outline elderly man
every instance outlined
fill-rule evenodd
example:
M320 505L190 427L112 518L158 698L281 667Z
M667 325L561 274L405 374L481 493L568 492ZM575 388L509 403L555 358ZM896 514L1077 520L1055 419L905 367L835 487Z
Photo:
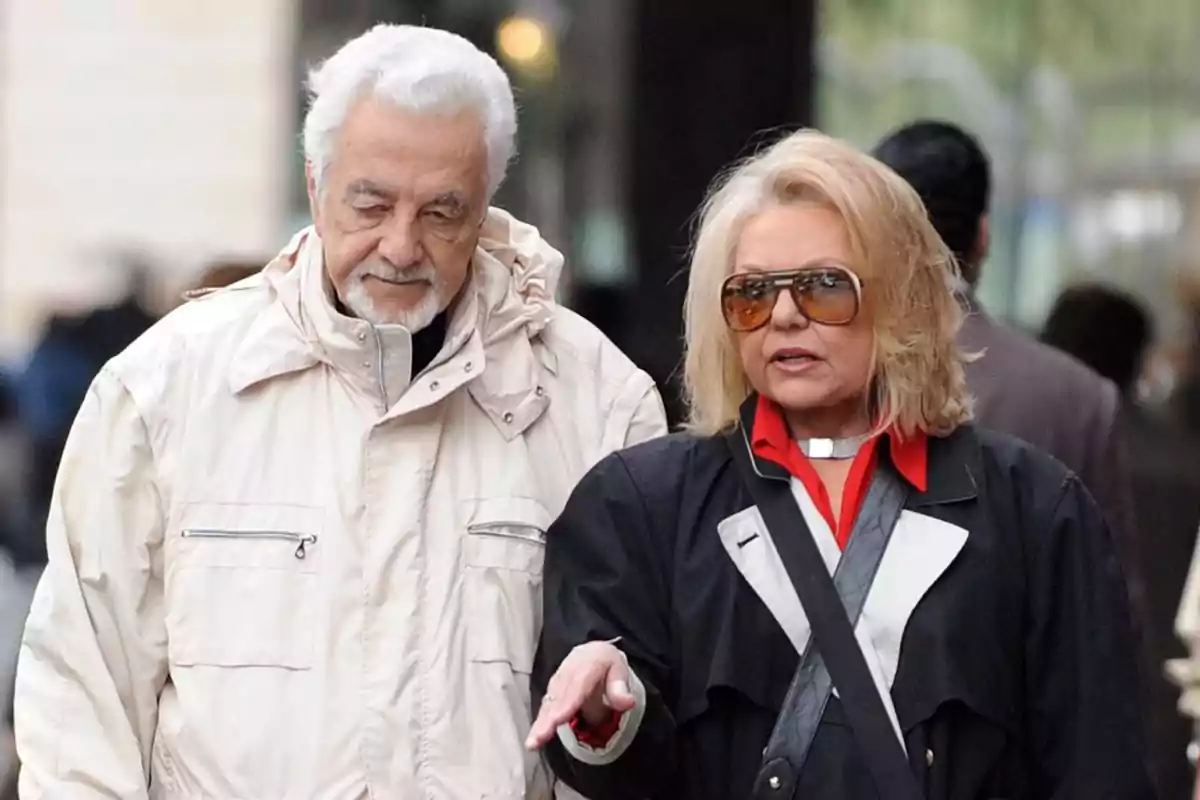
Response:
M542 798L550 795L546 772L521 746L530 724L528 677L539 632L543 534L582 472L607 452L666 432L662 405L651 381L593 327L552 300L562 258L530 227L488 206L514 149L515 111L510 84L497 64L460 37L427 28L379 26L345 46L313 73L304 136L314 227L301 232L262 273L181 307L108 365L91 388L66 448L48 526L49 564L30 613L17 679L17 738L24 798L322 798Z

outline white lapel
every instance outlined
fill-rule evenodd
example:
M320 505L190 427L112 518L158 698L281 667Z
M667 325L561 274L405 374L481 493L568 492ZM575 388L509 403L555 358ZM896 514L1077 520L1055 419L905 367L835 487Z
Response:
M897 672L904 631L917 604L962 550L967 536L966 529L905 509L894 530L865 603L855 633L886 710L902 745L903 739L890 691ZM753 505L719 522L718 533L733 563L777 621L798 653L804 653L812 629L759 511ZM800 481L791 480L792 493L832 575L842 554L834 535Z
M803 653L810 634L809 624L798 597L757 507L752 506L718 522L718 532L726 551L738 570L766 606L783 630L798 653Z
M803 483L793 477L790 481L791 492L800 509L808 528L817 544L829 573L833 574L840 561L842 552L835 535L825 518L819 511Z
M894 683L898 667L904 631L910 618L920 601L958 555L966 541L969 532L958 526L914 511L904 510L892 533L870 591L865 601L860 624L865 625L889 687Z

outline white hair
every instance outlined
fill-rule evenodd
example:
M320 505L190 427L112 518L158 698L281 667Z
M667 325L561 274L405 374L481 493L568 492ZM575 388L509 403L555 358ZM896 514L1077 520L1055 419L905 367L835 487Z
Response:
M478 116L487 149L489 198L499 188L515 150L516 110L511 84L500 64L462 37L440 29L403 25L380 24L342 46L335 54L310 71L308 79L309 105L303 128L304 152L319 187L331 161L336 135L355 102L368 93L415 112L453 111L470 110Z

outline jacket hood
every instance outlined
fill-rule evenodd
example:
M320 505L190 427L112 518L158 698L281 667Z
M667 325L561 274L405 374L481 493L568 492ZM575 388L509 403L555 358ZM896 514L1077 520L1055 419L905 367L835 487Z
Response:
M529 338L534 338L545 329L553 315L554 298L562 272L564 259L561 253L542 238L537 228L521 221L501 209L491 208L484 222L474 261L475 277L486 297L487 308L505 319L498 328L484 324L485 343L505 333L514 325L523 325ZM514 297L507 297L501 286L488 286L494 282L506 284ZM494 313L488 316L498 322Z

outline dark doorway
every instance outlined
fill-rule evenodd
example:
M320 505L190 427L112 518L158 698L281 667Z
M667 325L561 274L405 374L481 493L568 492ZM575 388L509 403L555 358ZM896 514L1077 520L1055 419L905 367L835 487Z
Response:
M680 420L682 410L675 378L681 355L681 313L685 289L688 240L694 215L712 181L726 167L784 132L813 123L815 0L752 0L736 3L719 0L638 0L634 17L630 170L632 239L637 275L636 286L624 304L624 320L606 332L660 384L673 423Z

